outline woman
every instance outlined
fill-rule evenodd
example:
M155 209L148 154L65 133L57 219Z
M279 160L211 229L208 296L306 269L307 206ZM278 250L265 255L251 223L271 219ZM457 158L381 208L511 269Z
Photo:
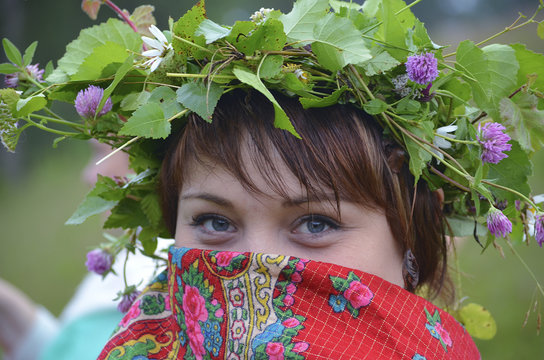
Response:
M134 304L99 358L176 358L281 359L285 358L370 359L479 359L478 351L463 327L449 315L410 291L427 284L437 294L445 281L446 254L439 197L421 180L415 195L411 176L402 150L385 139L372 117L350 105L304 110L296 100L276 94L302 140L273 126L273 107L265 97L254 91L237 90L221 97L210 125L195 115L172 144L163 162L161 173L161 195L166 224L177 242L170 251L168 271L163 273Z

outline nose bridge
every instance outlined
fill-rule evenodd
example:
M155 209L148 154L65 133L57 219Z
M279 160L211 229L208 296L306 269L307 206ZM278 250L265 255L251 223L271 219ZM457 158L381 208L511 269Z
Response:
M281 236L282 231L271 222L266 221L266 219L259 219L248 224L244 230L243 235L243 241L248 251L254 252L275 253L279 252L282 242Z

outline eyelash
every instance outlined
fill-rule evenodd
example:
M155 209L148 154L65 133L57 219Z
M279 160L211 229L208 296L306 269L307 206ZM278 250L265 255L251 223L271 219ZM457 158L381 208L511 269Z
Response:
M299 228L306 223L313 221L322 223L328 227L326 230L315 233L306 233L312 236L317 236L322 235L332 230L337 230L343 227L336 221L327 216L314 214L304 215L306 216L301 217L294 222L294 228L293 233L297 233L295 230ZM213 220L222 220L228 223L229 225L234 227L231 221L227 218L223 216L216 214L200 214L192 217L192 221L189 225L193 227L202 227L206 221ZM205 229L203 230L210 232L210 230ZM220 233L223 231L218 231L216 232ZM305 232L297 232L300 234Z
M312 221L322 222L323 223L329 227L330 228L326 230L337 230L341 228L342 226L336 221L327 216L314 214L310 214L302 217L296 221L296 229L305 223ZM322 233L321 231L320 233L316 233L315 235L318 235Z

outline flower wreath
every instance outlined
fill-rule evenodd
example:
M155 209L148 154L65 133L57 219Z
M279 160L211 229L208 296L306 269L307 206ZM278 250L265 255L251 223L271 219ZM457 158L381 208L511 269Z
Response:
M535 23L544 5L541 0L532 17L520 16L510 27L482 42L462 41L455 52L446 52L447 47L436 45L410 9L422 0L407 5L403 0L368 0L362 5L340 0L297 0L289 13L263 8L246 21L238 21L232 26L222 26L207 18L203 0L176 21L170 20L168 31L161 31L154 25L153 6L140 6L131 13L120 9L111 0L83 0L82 8L94 20L101 5L106 4L121 17L83 30L54 67L50 62L44 70L31 63L37 44L33 43L22 53L7 39L3 39L4 50L10 63L0 64L0 73L4 73L6 88L0 89L0 138L8 151L13 151L22 132L31 126L59 135L54 144L67 138L96 139L130 155L130 167L137 173L129 179L101 177L67 223L78 224L90 216L107 210L112 211L103 228L125 228L125 233L88 254L88 269L106 275L110 270L114 257L123 247L133 251L138 246L145 255L154 256L158 237L169 237L162 222L155 189L164 141L191 111L209 121L222 93L236 87L253 88L266 96L275 108L275 126L298 136L289 119L269 90L273 89L298 98L304 108L329 106L338 103L352 103L375 117L382 125L386 134L396 140L409 154L409 167L416 180L423 178L436 188L444 188L444 201L450 234L454 236L472 236L485 248L502 236L513 249L510 241L544 243L544 214L538 204L544 198L531 196L528 180L531 170L530 156L544 145L544 56L521 45L485 44L502 33ZM73 103L81 119L65 119L50 110L54 101ZM133 285L122 292L124 308L137 291ZM544 298L544 290L535 278L539 292ZM544 23L539 23L538 29L541 36Z

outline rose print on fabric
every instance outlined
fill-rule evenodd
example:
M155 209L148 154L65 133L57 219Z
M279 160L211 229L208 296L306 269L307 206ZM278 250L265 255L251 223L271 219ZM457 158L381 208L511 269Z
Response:
M442 326L441 322L440 315L437 308L432 316L425 307L425 311L428 323L425 324L425 325L432 337L438 339L446 352L447 352L447 346L452 347L452 341L450 336L447 330Z
M220 334L221 324L224 320L223 318L224 312L218 300L213 298L214 288L205 278L203 273L199 271L198 266L199 260L195 260L185 271L175 277L180 291L175 292L177 321L181 330L178 335L181 344L187 344L187 351L184 358L200 360L205 358L209 358L210 355L218 356L219 352L224 341Z
M121 326L126 327L131 321L131 320L140 316L141 311L140 306L141 301L137 301L131 306L129 310L120 322Z
M347 310L356 319L361 309L370 305L374 296L374 294L367 285L363 284L360 278L352 272L350 271L347 278L332 276L329 277L335 290L339 292L338 294L331 294L329 297L329 304L332 308L334 312L339 313Z

